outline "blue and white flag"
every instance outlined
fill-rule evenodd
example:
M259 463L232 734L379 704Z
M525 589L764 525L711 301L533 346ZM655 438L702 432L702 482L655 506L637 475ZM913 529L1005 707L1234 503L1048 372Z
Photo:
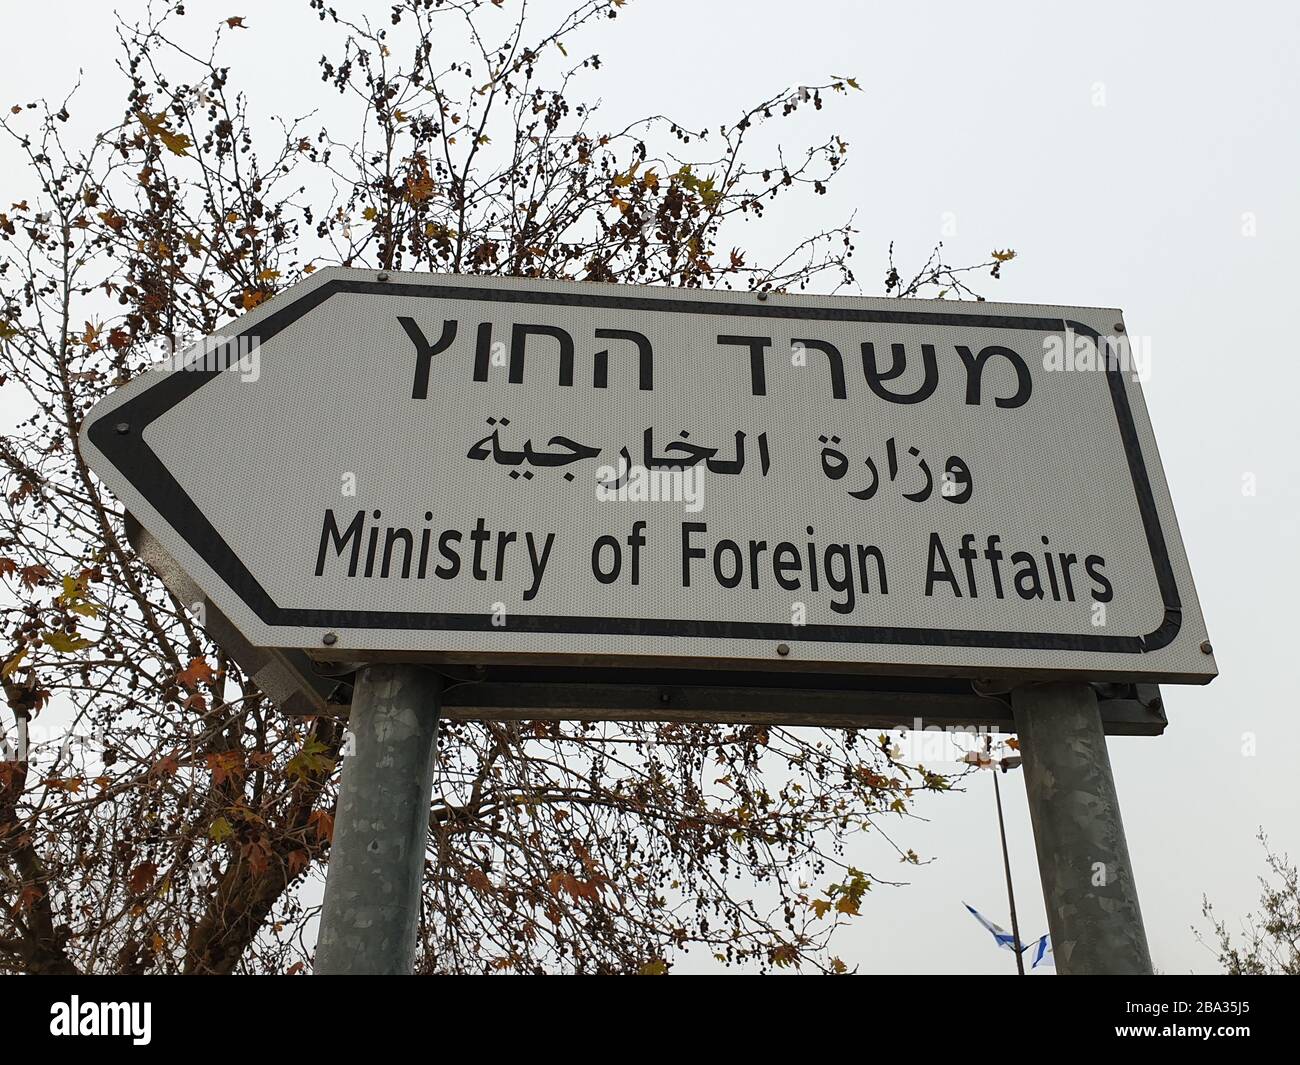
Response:
M993 935L999 947L1015 951L1015 937L1005 930L985 917L968 904L962 903L966 908L984 928Z
M1049 933L1044 935L1022 946L1020 952L1030 959L1030 968L1055 968ZM1015 951L1015 937L993 922L989 920L968 904L962 903L966 908L984 928L992 934L999 947Z
M1049 967L1054 968L1054 960L1049 935L1045 934L1027 948L1031 959L1031 969L1042 967Z

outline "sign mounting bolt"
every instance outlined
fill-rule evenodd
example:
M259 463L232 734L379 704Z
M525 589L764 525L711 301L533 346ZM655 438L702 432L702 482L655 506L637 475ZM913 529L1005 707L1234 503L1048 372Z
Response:
M338 639L337 634L333 632L326 632L322 638L322 643L328 646L334 645Z
M1125 328L1123 323L1116 323L1114 326L1114 331L1121 334L1125 332Z
M128 435L130 432L130 424L126 421L117 423L114 427L115 431L118 435Z
M386 282L390 280L390 275L386 272L380 272L377 276L377 280L380 282Z
M1200 643L1200 650L1205 654L1211 654L1213 650L1211 642L1207 640Z
M779 656L788 656L790 652L790 646L784 643L777 646L776 651Z

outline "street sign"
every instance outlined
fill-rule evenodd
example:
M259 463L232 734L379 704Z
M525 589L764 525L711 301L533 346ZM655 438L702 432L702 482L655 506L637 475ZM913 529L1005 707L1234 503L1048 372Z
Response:
M1204 683L1217 673L1139 385L1147 363L1115 310L744 293L326 269L266 302L172 364L141 375L88 414L80 442L88 463L251 645L307 651L320 659L632 665L1025 678L1037 676Z

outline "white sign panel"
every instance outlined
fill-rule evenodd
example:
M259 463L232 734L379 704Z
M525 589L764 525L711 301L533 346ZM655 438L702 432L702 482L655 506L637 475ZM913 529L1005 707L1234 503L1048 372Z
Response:
M1139 385L1147 364L1114 310L720 292L326 269L243 317L176 366L151 371L103 401L87 416L80 446L93 469L255 645L304 648L330 658L626 662L983 676L1036 674L1206 682L1216 671Z

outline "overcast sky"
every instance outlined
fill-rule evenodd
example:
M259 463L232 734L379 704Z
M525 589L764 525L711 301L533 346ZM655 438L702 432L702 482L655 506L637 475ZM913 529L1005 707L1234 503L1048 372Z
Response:
M862 293L878 294L889 241L914 263L942 236L953 261L981 261L996 246L1020 253L1001 281L983 281L983 295L1006 301L1121 307L1131 334L1149 338L1153 366L1144 390L1221 673L1212 686L1165 689L1170 728L1164 737L1113 739L1111 751L1154 962L1164 972L1211 971L1215 961L1190 932L1205 892L1225 915L1243 914L1256 905L1263 855L1253 836L1262 825L1278 848L1300 853L1293 724L1300 700L1282 672L1294 664L1300 628L1291 613L1300 599L1297 352L1284 316L1293 301L1300 219L1296 196L1299 6L1291 3L1181 4L1156 3L888 4L825 0L633 0L619 20L588 35L607 64L596 82L609 124L655 111L697 126L716 126L767 94L834 75L854 76L864 89L783 126L792 146L835 130L850 143L849 167L825 196L769 218L748 245L762 253L856 212ZM960 907L964 899L1005 925L1007 913L990 779L982 773L964 793L922 803L928 821L901 826L894 836L935 862L908 872L910 887L874 890L838 952L867 972L1010 973L1014 963ZM105 106L96 87L112 76L111 118L120 107L108 3L3 2L7 48L0 74L0 105L63 95L82 66L90 92L78 115ZM245 15L249 31L232 36L226 58L258 107L277 114L330 106L314 64L322 49L299 5L193 1L188 26L200 37L225 16ZM1022 935L1046 931L1022 783L1013 773L1004 792ZM0 199L9 202L31 192L9 155L0 155ZM891 853L867 841L857 865L892 874ZM1242 494L1249 473L1257 494Z

